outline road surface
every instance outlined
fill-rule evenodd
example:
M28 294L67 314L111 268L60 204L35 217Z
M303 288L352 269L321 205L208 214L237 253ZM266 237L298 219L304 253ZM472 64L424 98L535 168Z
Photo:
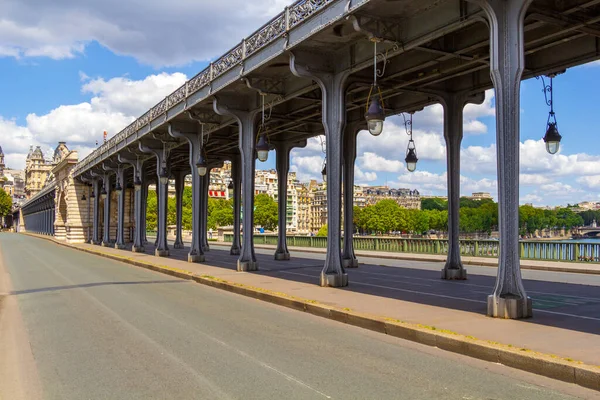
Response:
M595 392L571 385L364 330L182 280L63 247L45 240L16 234L0 233L0 399L16 399L350 399L556 399L593 398Z

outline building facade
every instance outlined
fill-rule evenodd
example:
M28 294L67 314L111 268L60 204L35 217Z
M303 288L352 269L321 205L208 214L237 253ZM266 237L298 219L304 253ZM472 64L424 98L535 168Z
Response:
M25 174L25 195L27 198L31 198L41 191L49 177L52 167L52 162L46 160L40 146L35 147L35 151L32 145L26 159ZM59 147L62 143L63 147L66 142L60 142Z

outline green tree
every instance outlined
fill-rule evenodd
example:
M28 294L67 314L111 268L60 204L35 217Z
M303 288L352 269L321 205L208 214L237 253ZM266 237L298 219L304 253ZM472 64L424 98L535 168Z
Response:
M229 226L233 224L233 200L217 199L209 198L208 207L208 229L215 229L224 226Z
M421 200L421 209L424 210L438 210L440 211L447 210L448 204L447 206L447 201L444 200L439 198L427 198Z
M267 230L273 230L277 226L278 222L278 207L277 202L267 194L260 194L255 196L254 203L255 207L254 214L254 220L255 224L261 226Z
M147 205L146 210L146 229L149 231L157 231L157 200L156 191L148 191Z
M328 229L327 224L326 224L321 227L316 235L318 237L327 237L328 233Z
M5 216L10 214L12 210L12 200L11 198L6 192L3 188L0 188L0 216Z

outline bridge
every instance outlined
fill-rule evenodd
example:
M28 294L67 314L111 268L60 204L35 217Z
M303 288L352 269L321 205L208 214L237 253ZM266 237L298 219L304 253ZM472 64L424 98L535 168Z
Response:
M595 224L591 225L593 226L586 226L573 229L573 230L572 234L574 238L595 238L600 236L600 227L595 226Z
M320 277L320 286L341 287L348 285L346 269L358 266L350 236L342 239L342 220L346 232L352 232L352 207L342 208L342 204L352 204L357 133L368 128L376 136L385 117L403 112L410 113L439 102L444 106L444 134L447 152L449 213L448 217L449 247L446 265L441 272L442 279L459 280L468 278L461 261L459 241L460 146L463 134L463 106L482 101L485 89L495 88L496 95L500 257L495 287L488 299L487 315L503 318L531 317L533 307L521 281L518 233L519 175L519 81L542 75L554 76L567 68L600 59L600 0L571 0L559 2L547 0L299 0L215 61L85 158L78 161L76 152L70 152L53 170L55 181L21 207L16 218L19 230L48 234L71 243L86 242L120 248L133 241L132 252L145 251L145 210L149 184L157 186L159 217L155 255L169 257L170 249L167 240L167 190L170 179L175 181L177 198L181 200L184 175L192 174L193 236L187 259L193 263L204 262L208 245L206 230L208 171L226 160L232 160L235 228L230 254L238 256L237 271L259 270L252 235L241 235L240 224L245 232L253 232L254 175L256 158L265 159L268 150L275 150L278 175L287 176L291 148L304 146L308 137L325 136L328 212L327 256ZM279 179L279 234L275 260L289 260L285 233L286 179ZM178 200L177 238L172 248L181 248L181 204ZM407 151L407 161L418 162L413 147Z

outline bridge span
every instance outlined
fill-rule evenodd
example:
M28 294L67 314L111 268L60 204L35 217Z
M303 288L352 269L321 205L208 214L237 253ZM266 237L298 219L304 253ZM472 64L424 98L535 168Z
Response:
M441 279L462 280L468 276L461 262L459 243L460 147L463 133L463 109L466 104L481 102L485 89L495 88L496 102L500 246L500 262L495 286L488 299L487 314L503 318L531 317L533 307L522 283L519 262L518 219L519 189L519 81L541 75L555 76L567 68L600 58L600 10L599 1L575 0L557 2L549 0L299 0L246 38L80 162L72 151L54 168L55 183L20 208L19 229L48 233L70 242L85 241L122 248L131 240L133 252L145 250L145 209L149 184L157 185L159 209L156 255L168 257L170 253L166 231L168 181L174 180L181 199L184 175L191 174L193 194L193 235L187 261L202 262L208 249L206 230L208 171L229 159L233 164L235 231L230 253L238 255L237 271L258 271L252 235L241 236L240 224L245 232L253 232L254 175L256 158L264 159L268 150L276 150L278 175L287 175L290 150L316 135L325 135L329 241L320 281L321 286L345 287L349 282L345 269L359 266L349 237L341 238L342 220L346 232L352 232L352 206L342 210L342 204L352 204L357 133L367 128L377 136L384 116L416 111L436 102L443 105L448 172L449 226L449 252ZM279 242L274 258L288 260L285 231L286 179L279 179ZM178 239L172 247L181 248L181 215L179 211Z

